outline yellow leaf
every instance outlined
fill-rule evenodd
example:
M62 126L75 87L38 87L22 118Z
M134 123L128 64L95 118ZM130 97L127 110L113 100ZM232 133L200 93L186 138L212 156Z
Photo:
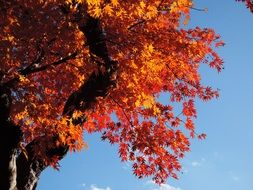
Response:
M111 0L111 4L116 7L117 6L119 5L118 0Z
M141 1L140 4L140 6L142 9L145 8L146 5L145 2Z
M112 7L110 5L106 5L104 8L104 12L109 15L111 16L113 12Z
M154 50L154 48L152 44L151 43L148 47L149 52L152 53Z
M183 23L184 25L188 25L190 18L190 16L188 14L185 18Z
M97 6L96 5L94 9L93 7L90 11L90 14L95 17L97 18L101 16L102 12L101 8Z

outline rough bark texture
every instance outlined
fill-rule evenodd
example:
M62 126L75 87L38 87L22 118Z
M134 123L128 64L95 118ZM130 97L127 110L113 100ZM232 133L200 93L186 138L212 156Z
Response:
M36 139L25 147L25 151L28 157L25 156L24 152L19 150L19 144L22 138L22 133L19 126L15 126L9 119L11 101L10 92L11 94L11 89L7 83L5 84L1 82L2 75L0 72L0 156L0 190L35 190L40 175L43 170L48 167L47 163L37 156L34 150L45 137L41 137ZM94 60L98 65L98 70L103 67L106 72L92 73L86 82L76 91L71 94L65 104L63 115L71 117L75 109L81 110L90 109L96 102L96 97L104 97L108 94L108 89L112 87L114 82L111 75L114 75L117 69L117 62L112 60L108 54L105 38L99 20L91 17L80 7L80 13L76 15L76 24L78 24L79 28L84 34L88 43L91 56L94 56ZM64 157L68 151L68 147L63 145L62 147L52 148L47 150L48 158L58 156L60 159ZM80 124L80 122L84 122L84 118L76 121L76 124ZM52 137L51 142L56 141Z
M0 189L6 190L11 189L15 189L16 183L16 177L17 173L16 166L16 159L18 144L21 140L22 134L19 127L14 125L9 119L10 110L11 102L12 104L10 93L11 95L11 92L9 88L5 85L0 83L0 156ZM1 77L0 80L1 82Z

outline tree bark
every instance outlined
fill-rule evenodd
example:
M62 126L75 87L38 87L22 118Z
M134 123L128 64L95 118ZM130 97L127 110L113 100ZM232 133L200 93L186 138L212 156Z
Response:
M11 102L10 95L10 89L4 87L4 83L0 85L0 146L0 190L35 190L41 173L44 169L48 167L48 164L36 155L35 149L46 137L43 136L33 141L26 146L25 149L27 156L18 148L22 138L22 133L19 126L13 125L9 118ZM94 59L98 66L98 73L93 72L90 76L79 89L71 94L65 104L63 115L68 117L72 117L72 115L75 110L79 110L83 111L91 108L96 102L97 97L103 97L107 96L108 91L114 84L114 77L112 77L117 71L117 67L118 63L110 58L106 44L106 37L105 37L99 20L88 15L80 10L80 14L77 14L76 24L78 24L80 30L84 35L89 45L90 54ZM47 149L47 156L51 158L57 155L60 160L66 155L68 148L66 145L61 145L63 146ZM76 120L76 124L86 121L83 119ZM104 72L99 71L103 67ZM51 142L56 141L52 137Z
M19 127L20 126L16 126L10 121L9 117L10 111L11 102L12 104L11 97L11 92L9 88L5 85L3 84L2 83L1 77L3 76L0 72L0 156L0 189L5 190L14 190L16 186L16 177L17 173L16 162L16 158L18 150L18 143L20 142L22 135L22 133Z

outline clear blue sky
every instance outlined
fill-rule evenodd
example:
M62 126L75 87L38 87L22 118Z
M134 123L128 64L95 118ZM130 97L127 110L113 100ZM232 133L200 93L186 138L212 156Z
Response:
M196 122L198 131L207 133L208 137L205 141L194 140L192 143L192 150L183 161L183 173L179 175L180 179L176 180L169 179L167 183L159 188L147 179L138 180L131 174L131 167L125 163L120 163L117 152L117 148L101 141L98 134L85 136L90 148L82 152L68 155L61 163L61 167L60 172L48 169L42 175L38 186L38 190L127 190L237 190L252 190L253 182L253 129L252 125L253 113L253 64L252 60L253 52L253 16L241 3L237 3L233 0L196 0L195 4L197 8L208 8L208 13L193 11L189 26L195 26L208 27L212 28L221 35L226 45L218 51L225 62L225 70L220 74L213 72L206 72L205 68L202 69L202 75L205 83L221 89L220 93L221 97L217 100L206 103L198 102L198 118Z

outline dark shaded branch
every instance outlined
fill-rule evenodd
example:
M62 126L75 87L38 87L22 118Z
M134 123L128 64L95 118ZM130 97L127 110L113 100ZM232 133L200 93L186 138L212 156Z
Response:
M143 20L145 19L141 20L133 24L128 27L128 30L130 30L137 26L146 22L148 20Z
M85 35L91 56L93 56L96 63L98 63L98 72L93 72L80 88L70 95L64 107L63 115L71 118L74 111L79 110L83 111L92 108L92 106L96 101L97 97L103 97L107 96L109 89L115 84L115 77L118 66L118 62L113 60L109 57L104 33L100 24L99 20L82 14L83 18L80 18L78 24L79 28ZM28 153L28 161L23 154L20 154L17 160L18 175L17 186L20 190L34 190L40 174L48 165L48 163L36 156L34 150L40 146L39 144L43 141L45 137L42 137L35 140L26 146L26 150ZM64 157L68 149L67 145L55 146L49 146L46 151L47 156L49 159L57 156L59 160ZM26 71L23 75L41 71L53 66L58 65L68 60L76 57L78 53L76 52L65 58L46 66L33 69L32 71ZM51 139L47 139L47 143L53 144L57 139L57 134L55 137L51 137ZM77 125L83 122L86 119L79 119L73 124Z
M97 61L98 65L98 72L93 72L85 83L76 91L71 94L66 103L64 109L63 114L71 117L75 109L76 110L81 110L90 109L91 105L95 103L97 97L103 97L107 96L109 89L114 85L115 81L115 76L118 65L118 62L113 60L109 57L108 52L106 45L106 41L105 36L102 29L100 25L100 21L98 19L88 16L87 22L84 26L83 23L79 23L80 30L84 33L86 38L89 45L90 54L94 56L100 60L102 60L102 62ZM106 70L102 72L100 69L100 66Z
M96 98L99 97L105 97L108 95L108 91L115 85L115 80L114 80L112 75L114 74L115 70L113 69L109 69L105 72L98 71L98 73L94 72L93 72L85 83L76 91L71 94L66 103L64 108L63 115L69 116L70 118L75 110L79 110L83 111L91 108L94 103L96 102ZM112 65L117 63L118 62L112 61Z
M106 45L105 35L101 26L99 19L94 18L88 15L87 18L87 20L85 24L81 23L78 23L79 29L83 32L89 45L90 54L95 56L101 58L104 62L109 64L109 63L111 60L108 54L108 51Z
M20 74L25 76L30 74L46 70L46 69L53 68L56 66L66 62L72 59L75 59L77 57L78 53L78 51L74 51L76 52L69 54L69 55L54 62L40 67L30 67L27 69L22 70L19 72Z
M39 72L44 71L48 69L53 68L61 64L67 63L67 61L74 59L78 56L79 52L78 51L74 51L76 52L70 54L67 56L49 64L39 67L35 66L38 64L33 64L33 63L29 65L29 66L24 69L19 71L19 74L24 76L28 76L27 75ZM18 77L16 77L6 82L4 85L9 87L10 88L12 87L20 81L20 78Z
M30 70L34 70L32 69L37 67L37 66L42 60L45 54L44 50L43 49L40 45L41 44L38 44L42 42L40 40L38 43L37 41L36 47L38 54L34 61L31 61L33 62L29 64L26 68L21 71L24 73L29 72Z

